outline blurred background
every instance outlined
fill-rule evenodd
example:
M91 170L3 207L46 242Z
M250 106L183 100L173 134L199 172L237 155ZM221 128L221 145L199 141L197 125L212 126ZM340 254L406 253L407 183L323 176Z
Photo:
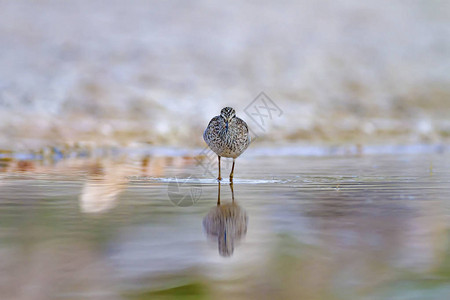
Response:
M450 292L450 14L449 0L340 0L218 1L75 0L0 0L0 299L19 300L88 299L103 300L194 299L367 299L447 299ZM225 178L221 187L217 183L217 157L205 152L202 134L210 119L226 106L233 106L258 138L236 162L234 191ZM222 159L222 174L230 174L230 160ZM258 106L262 114L274 113L270 118L253 113ZM266 101L272 111L259 107Z
M405 144L441 143L450 141L450 2L444 0L378 1L341 0L295 1L229 1L222 3L207 1L102 1L0 0L0 150L36 151L45 147L161 145L192 148L203 146L202 133L211 117L218 114L223 106L234 106L239 117L246 118L244 110L262 90L283 110L283 116L272 123L260 143L340 144Z

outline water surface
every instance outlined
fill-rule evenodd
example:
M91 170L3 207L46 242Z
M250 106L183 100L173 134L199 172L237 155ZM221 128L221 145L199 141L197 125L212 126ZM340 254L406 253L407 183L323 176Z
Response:
M106 159L68 159L53 163L38 161L3 161L0 176L0 291L5 299L168 299L172 298L259 299L443 299L450 294L450 154L418 154L406 155L244 157L237 161L234 184L234 203L230 186L226 178L220 186L220 205L218 205L218 184L210 174L191 157L148 157L137 159L125 157ZM223 175L229 172L229 164L223 163ZM216 170L213 165L208 171L215 174Z

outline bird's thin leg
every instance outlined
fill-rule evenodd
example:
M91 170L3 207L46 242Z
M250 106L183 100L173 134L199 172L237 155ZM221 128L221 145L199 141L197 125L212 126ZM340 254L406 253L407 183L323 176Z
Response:
M221 156L218 156L218 164L219 174L217 180L221 181L219 180L223 179L221 177Z
M233 183L231 180L230 185L230 186L232 194L232 202L234 202L234 192Z
M217 205L220 206L220 187L221 185L219 180L218 185L218 192Z
M233 157L232 171L231 169L230 178L230 183L233 179L234 169L235 164L235 160Z

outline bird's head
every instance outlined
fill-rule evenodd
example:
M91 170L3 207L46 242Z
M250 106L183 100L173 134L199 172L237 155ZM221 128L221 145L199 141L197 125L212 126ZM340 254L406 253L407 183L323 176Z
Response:
M226 107L221 110L221 115L227 122L231 121L231 119L235 117L236 114L234 109L230 107Z

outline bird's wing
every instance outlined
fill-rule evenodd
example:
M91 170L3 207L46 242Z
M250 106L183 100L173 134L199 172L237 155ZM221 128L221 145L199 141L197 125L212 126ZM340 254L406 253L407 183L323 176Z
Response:
M241 133L242 134L248 135L248 127L247 123L243 120L237 117L236 118L236 122L238 123L236 123L239 129L240 128L242 130Z
M237 117L236 116L236 121L239 129L240 127L241 131L241 135L246 136L248 141L247 146L244 148L247 148L251 141L251 138L249 134L249 131L247 123L243 120Z
M219 120L220 116L214 116L210 121L207 127L204 132L203 137L204 141L208 144L209 140L208 136L210 135L209 133L214 130L216 126L215 126L218 121L218 118Z

